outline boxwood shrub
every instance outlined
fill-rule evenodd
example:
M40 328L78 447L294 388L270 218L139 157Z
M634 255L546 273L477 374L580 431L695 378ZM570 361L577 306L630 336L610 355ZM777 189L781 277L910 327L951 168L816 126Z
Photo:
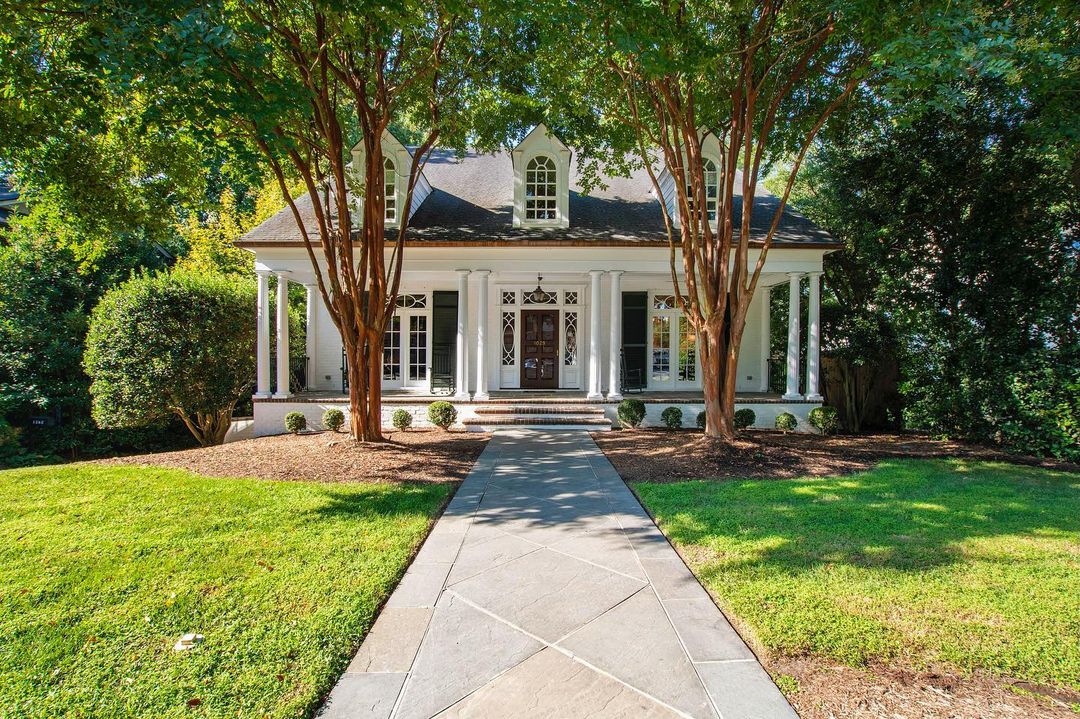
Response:
M428 407L427 412L429 421L434 425L444 430L449 428L457 419L457 410L451 402L443 400L432 402Z
M785 432L794 431L797 427L797 419L792 413L784 412L777 416L775 423L775 428Z
M393 426L399 430L406 430L411 427L413 420L412 414L407 410L403 408L399 408L393 412L391 420ZM450 423L451 425L453 420L452 419Z
M621 423L625 426L631 428L638 428L644 420L646 412L646 407L643 401L638 399L624 399L619 404L617 410L617 415Z
M325 429L337 432L341 429L345 421L344 413L339 409L331 408L326 410L322 416L322 425Z
M305 415L301 412L293 411L286 414L284 418L284 424L287 431L291 433L296 434L306 429L307 424Z
M662 411L661 419L665 425L670 429L678 429L682 427L682 411L679 407L669 406Z

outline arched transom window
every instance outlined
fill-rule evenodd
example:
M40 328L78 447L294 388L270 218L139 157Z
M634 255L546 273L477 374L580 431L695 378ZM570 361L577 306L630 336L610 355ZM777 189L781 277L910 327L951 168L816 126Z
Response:
M528 164L526 170L525 195L525 221L553 221L557 219L557 176L555 163L551 158L544 156L536 156Z
M702 165L705 188L707 218L709 222L715 222L717 218L718 184L718 178L717 167L714 161L708 158L703 158ZM686 187L689 201L692 210L695 200L692 191L688 172Z
M384 199L385 221L389 223L396 222L397 218L396 195L396 172L394 162L389 158L385 158L384 165Z

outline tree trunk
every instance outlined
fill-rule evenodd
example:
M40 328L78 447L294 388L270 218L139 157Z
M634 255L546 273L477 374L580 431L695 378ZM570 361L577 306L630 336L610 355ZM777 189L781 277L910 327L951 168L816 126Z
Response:
M727 440L734 440L734 392L726 390L729 383L725 349L719 333L713 328L708 326L701 331L703 341L701 346L703 359L701 363L706 417L705 436Z
M349 379L350 399L350 434L354 440L364 442L384 442L381 414L382 343L380 334L374 346L371 338L360 333L346 349Z
M235 403L212 414L198 413L193 417L182 411L176 410L177 414L202 447L214 446L222 444L231 424Z

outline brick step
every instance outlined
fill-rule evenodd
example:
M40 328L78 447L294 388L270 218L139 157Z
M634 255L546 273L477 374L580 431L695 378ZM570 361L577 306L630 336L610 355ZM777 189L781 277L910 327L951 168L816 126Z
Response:
M605 412L603 407L580 405L557 405L553 406L525 405L498 405L494 406L481 406L474 409L475 413L479 415L570 415L574 414L603 416Z
M592 417L545 415L532 416L514 415L496 415L483 417L471 417L463 420L462 424L467 427L483 427L510 426L526 428L531 427L549 427L554 426L577 427L587 427L600 430L611 428L611 422L607 418L599 417Z

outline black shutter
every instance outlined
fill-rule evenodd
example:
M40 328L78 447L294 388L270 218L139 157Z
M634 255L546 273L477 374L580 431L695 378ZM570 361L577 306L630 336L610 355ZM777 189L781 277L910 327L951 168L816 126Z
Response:
M434 291L433 296L432 321L432 374L431 381L433 390L454 390L454 385L456 358L456 337L458 302L458 291Z
M648 292L623 292L622 297L622 347L627 377L637 377L643 385L647 375L646 361L647 357L648 317Z

